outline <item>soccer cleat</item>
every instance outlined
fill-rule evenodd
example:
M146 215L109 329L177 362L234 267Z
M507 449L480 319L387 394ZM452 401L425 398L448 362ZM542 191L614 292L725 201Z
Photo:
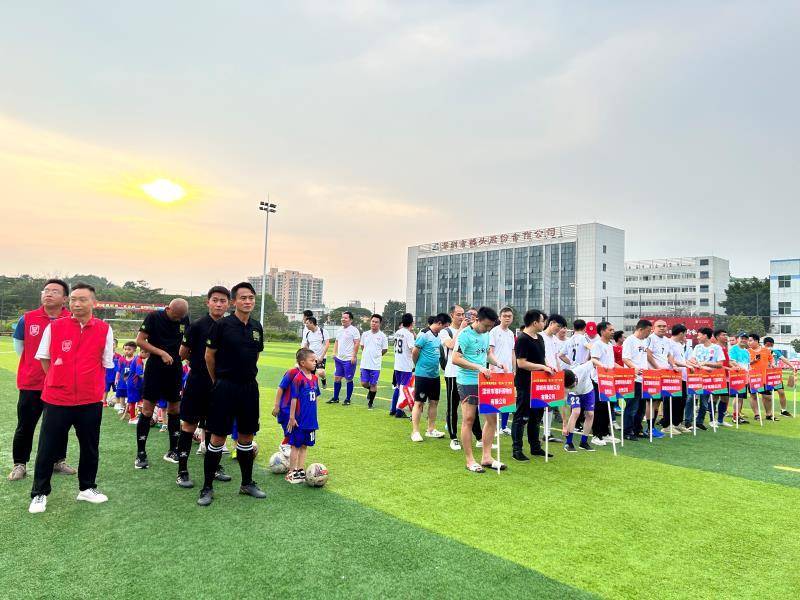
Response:
M511 429L508 427L504 427L506 428L501 429L501 434L509 436L512 434Z
M771 421L776 422L780 419L772 415L767 415L766 418L767 421Z
M342 403L343 405L344 406L349 406L351 403L352 402L348 399L344 399L346 400Z
M206 447L204 443L200 443L196 452L197 455L204 455L206 452Z
M553 455L549 453L546 453L543 449L539 448L541 449L531 450L531 453L530 451L531 456L540 456L542 457L547 456L547 458L553 458Z
M211 504L213 500L213 489L204 487L201 491L197 503L200 506L207 506Z
M148 459L146 454L141 454L136 457L134 465L136 469L145 469L149 468L149 464Z
M88 489L80 491L76 498L77 501L86 501L93 504L98 504L102 503L107 502L108 498L105 494L101 493L95 488L88 488Z
M232 480L232 477L225 472L223 467L221 465L216 469L214 480L222 482L228 482Z
M259 499L263 499L267 497L267 494L262 490L258 486L255 481L251 481L249 484L240 486L239 494L243 495L247 495Z
M426 437L439 439L445 437L444 433L434 428L434 429L430 431L426 431L425 436Z
M573 444L568 442L564 444L564 450L569 453L576 453L577 451Z
M722 422L718 424L721 426L724 427L733 427L733 425L732 424L725 421Z
M587 442L581 442L578 447L583 450L589 452L595 452L596 450Z
M163 456L163 460L175 464L179 463L178 458L178 454L174 450L170 450Z
M424 440L423 439L422 435L418 432L412 432L411 437L411 441L414 442L421 442Z
M526 462L531 461L529 460L531 459L521 452L513 452L512 455L512 459L521 462Z
M741 425L745 424L749 424L749 420L743 417L741 417L738 419L738 423Z
M16 463L13 467L7 478L10 481L16 481L21 480L26 477L27 472L26 465L21 463Z
M185 489L189 489L194 487L194 483L190 478L188 472L182 472L177 474L176 484L180 487Z
M632 434L626 434L622 437L624 437L624 440L631 441L639 441L639 439L636 435Z
M793 418L793 415L787 410L781 410L781 413L780 411L781 416L789 418Z
M326 404L334 404L339 403L339 399L337 398L331 398L330 400L326 401Z
M66 463L65 459L63 459L54 463L53 472L58 473L65 475L75 475L77 472L77 470Z
M370 410L374 409L373 408L373 400L369 400L367 404L367 408Z
M457 439L453 439L451 440L450 441L450 449L455 451L459 451L461 450L461 446L458 440Z
M608 444L607 443L604 439L593 436L591 442L592 444L600 446L604 446Z
M406 414L403 410L398 409L395 414L395 417L399 419L405 419L410 418L410 416Z
M707 428L704 424L700 423L695 426L699 429L704 431L708 429Z
M47 497L44 495L38 495L33 497L29 506L28 512L32 514L41 513L45 512L47 503Z

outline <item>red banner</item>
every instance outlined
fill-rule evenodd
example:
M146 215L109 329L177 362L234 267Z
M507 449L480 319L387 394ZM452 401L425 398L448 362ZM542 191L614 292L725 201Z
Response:
M601 367L597 367L598 387L601 401L612 401L616 399L615 372L613 368L609 369Z
M514 377L513 373L491 373L491 379L486 379L483 375L479 376L478 394L479 398L479 413L484 414L510 413L515 411L516 407L514 381Z
M728 394L728 382L727 371L724 369L714 369L714 370L704 372L703 377L704 381L703 383L705 391L715 394Z
M705 379L702 371L689 370L687 373L687 394L702 395L706 393L704 383Z
M635 395L635 370L630 368L614 368L614 380L617 397L621 399L632 399Z
M757 393L765 391L765 374L760 371L749 371L749 385L751 393Z
M533 371L531 377L530 404L531 408L538 408L565 405L566 392L564 380L564 373L559 371L552 375L550 375L543 371Z
M661 387L662 397L680 397L683 391L682 382L683 382L681 373L671 370L665 370L662 370Z
M766 371L765 386L767 391L783 389L783 374L781 368L768 368Z
M662 371L655 369L642 370L642 399L660 399L661 395L661 383Z
M729 385L731 394L738 394L747 391L748 375L747 371L743 370L733 370L729 372Z

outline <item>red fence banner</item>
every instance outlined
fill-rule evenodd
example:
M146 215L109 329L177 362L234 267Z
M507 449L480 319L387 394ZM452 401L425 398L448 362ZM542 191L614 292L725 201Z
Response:
M662 371L657 369L648 369L642 371L642 398L646 400L653 399L661 399L661 383Z
M531 408L536 408L562 406L566 404L566 392L563 371L559 371L552 375L550 375L543 371L535 371L531 373L531 380L530 403Z
M682 381L682 374L678 371L664 369L666 370L662 370L661 383L661 393L663 398L679 397L683 394Z
M492 373L490 379L486 379L483 375L479 376L478 394L479 398L479 410L480 414L513 413L516 409L516 405L514 381L514 377L513 373Z
M781 368L769 368L766 370L765 387L765 391L779 390L783 389L783 373Z
M721 395L728 394L728 382L727 371L724 369L712 369L714 370L704 372L704 387L706 391L716 395Z

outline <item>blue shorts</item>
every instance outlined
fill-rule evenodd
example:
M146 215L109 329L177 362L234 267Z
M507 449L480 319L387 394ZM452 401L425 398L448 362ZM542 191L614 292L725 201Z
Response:
M288 414L288 409L285 413L282 409L277 416L276 419L279 425L281 426L284 436L288 436L287 427L289 415Z
M315 442L315 430L303 430L296 427L292 432L288 434L289 439L289 443L292 447L299 448L303 446L314 446Z
M344 361L334 356L335 370L335 377L344 377L347 381L351 381L354 377L355 371L355 365L350 361Z
M116 386L113 379L111 380L106 380L105 383L105 393L107 393L112 390L116 391Z
M375 370L360 368L360 378L362 383L366 383L372 386L377 385L380 375L380 370Z
M127 398L127 389L125 388L117 388L116 391L116 397L120 399L124 399Z
M130 391L130 389L126 399L128 404L135 404L141 401L141 396L139 392L140 391Z
M165 409L169 406L168 405L167 401L162 399L163 400L158 400L157 404L158 408Z
M408 386L410 383L414 372L409 372L394 370L392 378L392 385L395 387L399 387Z
M589 392L581 395L571 394L568 395L568 401L569 405L572 409L579 408L583 409L585 412L590 411L594 411L595 407L595 398L594 389Z

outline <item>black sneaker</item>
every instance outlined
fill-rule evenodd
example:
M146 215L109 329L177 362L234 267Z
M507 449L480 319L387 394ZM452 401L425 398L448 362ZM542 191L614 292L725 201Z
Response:
M179 462L179 458L177 452L173 450L169 450L163 457L163 461L164 460L171 463L176 464Z
M576 453L577 451L573 444L568 442L564 444L564 450L569 453Z
M395 409L394 411L390 410L389 412L389 416L392 417L394 417L396 415L397 411Z
M201 506L207 506L211 504L213 500L213 489L204 487L201 491L198 499L197 504Z
M352 403L351 402L349 399L345 399L345 401L343 403L344 406L348 406Z
M739 425L744 424L749 424L749 422L746 418L742 417L741 416L738 420Z
M189 489L194 487L194 483L190 478L188 472L180 472L177 476L176 482L178 486L185 489Z
M781 413L780 411L781 416L789 418L793 418L793 415L787 410L781 410Z
M530 451L531 456L539 456L543 457L546 456L549 458L553 458L553 455L545 452L544 450L540 448L541 449L531 450L531 453Z
M548 439L549 442L552 443L561 443L563 440L560 438L556 436L552 436L552 434Z
M767 415L766 418L767 421L771 421L776 422L780 420L776 417L772 415Z
M255 498L259 499L263 499L267 496L265 492L259 488L255 481L251 481L249 484L240 486L239 493L243 495L248 495Z
M214 480L222 482L228 482L232 480L232 477L225 472L223 467L219 466L216 470Z
M595 452L596 450L587 442L582 442L579 444L579 448L585 451L590 452Z
M636 435L632 434L626 434L623 436L625 440L630 441L639 441L639 439Z
M139 454L136 458L134 463L135 469L145 469L149 468L149 463L146 454Z
M395 414L395 417L399 419L405 419L410 417L402 410L397 410Z
M644 431L639 431L634 434L637 438L646 438L649 436L645 434Z
M330 400L326 401L326 404L334 404L339 403L339 399L337 398L331 398Z
M521 462L525 462L530 461L530 458L524 454L520 451L521 452L513 452L512 455L512 459Z
M373 409L373 400L369 400L367 406L368 409Z
M700 423L701 424L696 424L696 427L701 430L707 430L707 428L704 424Z

